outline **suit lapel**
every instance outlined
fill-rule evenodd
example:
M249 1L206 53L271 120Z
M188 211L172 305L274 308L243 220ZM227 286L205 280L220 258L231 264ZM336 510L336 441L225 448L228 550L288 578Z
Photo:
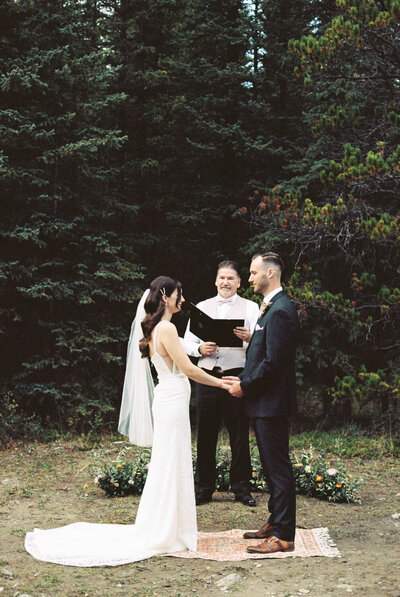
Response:
M285 294L283 290L282 290L271 298L270 303L272 303L266 310L262 316L263 317L259 318L256 325L260 325L262 328L261 323L263 322L265 326L266 318L266 317L269 311L272 307L276 300L277 300ZM254 329L252 337L248 346L246 350L246 354L249 349L254 336L255 331Z
M280 292L273 296L269 302L267 308L264 312L261 318L259 318L259 321L264 321L267 314L272 307L276 300L278 300L282 295L283 297L284 293L285 292L281 291Z

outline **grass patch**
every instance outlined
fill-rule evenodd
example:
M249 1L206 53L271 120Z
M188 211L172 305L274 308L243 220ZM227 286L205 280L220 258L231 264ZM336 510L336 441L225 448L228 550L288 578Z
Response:
M63 567L37 561L24 551L24 533L35 528L52 528L79 521L127 524L134 524L140 497L133 495L111 500L95 485L92 467L95 446L99 445L106 458L115 459L126 444L118 435L92 437L87 442L84 436L75 437L68 441L60 439L52 443L22 441L1 452L3 483L0 484L3 541L0 566L10 570L12 577L3 575L0 584L5 589L2 594L12 596L17 592L50 597L164 597L217 596L222 594L216 582L223 576L238 572L243 578L241 586L231 593L256 597L266 597L265 578L269 579L267 593L281 597L285 594L293 594L301 588L313 595L332 595L338 584L348 583L358 595L398 595L398 522L391 514L398 512L399 459L388 457L387 438L365 434L356 428L331 431L294 435L291 441L294 454L313 445L314 453L330 452L329 458L336 468L336 439L342 439L345 453L357 447L356 458L346 458L346 469L355 476L362 475L363 481L360 487L361 505L327 502L301 495L297 497L297 518L299 526L308 528L327 526L343 556L342 560L326 558L259 560L259 567L253 562L218 562L159 557L124 566L87 568ZM247 508L234 500L232 492L215 492L212 503L197 508L198 527L200 531L259 528L265 521L269 496L261 492L256 494L257 508ZM35 466L38 461L52 462L53 470ZM220 439L222 444L229 445L228 434L223 429ZM128 456L135 460L136 448L132 446ZM15 488L17 495L9 495L11 487Z
M297 433L290 436L290 450L297 452L303 449L308 449L311 447L317 451L323 451L328 455L332 455L339 456L343 458L354 458L374 460L388 457L395 458L400 456L400 439L392 437L386 434L376 434L352 424L344 427L327 431L316 430ZM229 435L224 427L219 434L218 445L229 446ZM250 430L250 443L251 447L256 446L256 438L251 428ZM196 432L194 429L192 435L193 444L195 447L196 441Z
M354 425L343 428L329 431L309 431L294 435L290 439L290 448L293 450L298 450L312 446L316 450L320 450L346 458L354 458L377 459L385 457L395 457L400 456L400 441L386 435L373 435L362 429Z
M60 575L56 573L50 572L46 572L48 573L45 573L40 577L38 585L42 588L51 588L58 585L61 581L62 579Z

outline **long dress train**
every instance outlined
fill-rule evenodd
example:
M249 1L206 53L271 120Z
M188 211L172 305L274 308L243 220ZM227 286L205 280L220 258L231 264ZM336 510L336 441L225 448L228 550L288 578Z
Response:
M147 479L142 495L134 525L112 524L97 524L80 522L48 530L35 529L26 535L25 548L35 559L66 565L87 567L105 565L115 566L145 559L158 554L175 552L187 549L195 552L197 543L197 531L191 448L191 436L189 416L190 384L188 379L174 364L172 372L162 357L156 351L151 359L157 371L159 382L155 388L153 405L154 433L152 452ZM156 346L157 326L154 335L154 346Z

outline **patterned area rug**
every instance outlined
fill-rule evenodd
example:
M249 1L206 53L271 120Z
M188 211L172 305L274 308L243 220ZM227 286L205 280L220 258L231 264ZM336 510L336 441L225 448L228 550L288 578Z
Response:
M249 559L282 558L295 557L341 557L339 551L330 538L329 533L327 528L315 528L313 529L296 529L295 548L294 552L279 552L272 554L251 554L246 551L247 546L259 544L261 540L244 540L243 537L244 530L237 529L221 532L210 533L198 532L198 548L196 552L184 551L164 555L182 558L197 558L221 561L239 561Z

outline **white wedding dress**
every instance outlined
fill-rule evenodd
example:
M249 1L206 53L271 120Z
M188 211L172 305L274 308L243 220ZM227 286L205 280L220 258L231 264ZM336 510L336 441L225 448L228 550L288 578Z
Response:
M36 529L26 535L25 548L36 559L64 565L89 567L105 565L114 566L142 560L160 554L186 550L195 551L197 544L197 529L191 449L191 435L189 415L190 385L188 378L174 365L172 372L157 350L157 324L154 334L155 355L151 358L158 374L159 382L154 391L153 411L154 423L154 434L152 452L147 479L142 495L134 525L112 524L97 524L80 522L49 530Z

